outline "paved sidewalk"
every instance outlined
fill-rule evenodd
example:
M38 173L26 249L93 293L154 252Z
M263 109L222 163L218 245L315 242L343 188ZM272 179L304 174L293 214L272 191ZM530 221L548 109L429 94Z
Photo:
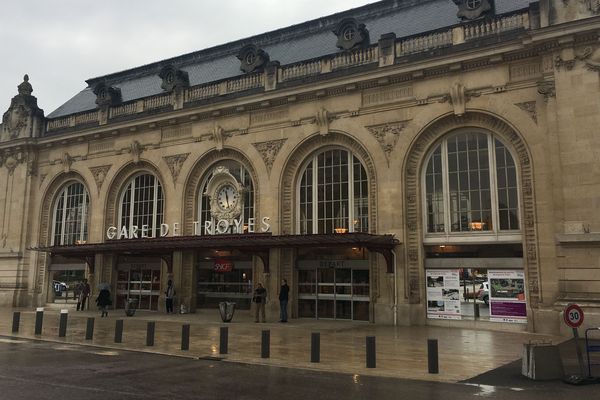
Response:
M248 311L237 310L232 323L222 324L217 310L201 310L196 314L172 315L138 311L134 317L125 317L123 310L111 311L108 318L100 318L98 312L69 310L67 338L58 338L59 309L45 309L42 336L34 335L35 311L30 309L0 309L0 335L91 345L112 349L131 350L196 358L216 358L228 361L365 375L449 382L463 381L520 359L522 354L522 344L531 341L540 341L558 343L565 341L564 337L519 333L432 327L403 327L381 326L365 323L334 321L292 320L286 324L276 323L254 323ZM439 339L440 374L429 374L427 368L427 338ZM377 354L377 369L366 369L365 336L376 336ZM310 363L310 340L312 332L321 332L321 363ZM261 332L264 328L270 330L271 338L270 359L261 359ZM229 326L229 354L219 355L219 334L221 326ZM190 351L181 351L181 325L187 323L191 324ZM146 327L148 321L156 321L155 346L146 347ZM124 319L123 343L113 343L116 319ZM94 340L85 341L87 317L95 317ZM20 331L15 336L11 334L13 311L21 311Z

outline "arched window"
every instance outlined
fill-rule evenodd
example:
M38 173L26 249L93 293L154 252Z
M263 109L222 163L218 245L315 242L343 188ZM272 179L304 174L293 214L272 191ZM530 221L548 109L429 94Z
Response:
M129 181L121 196L119 218L121 222L121 227L127 227L129 233L129 237L141 237L145 236L150 237L160 237L160 226L163 222L164 212L164 197L161 185L157 178L153 175L149 174L142 174L134 177Z
M448 235L483 235L487 234L502 235L517 235L520 229L518 185L516 165L510 152L500 140L487 132L472 130L447 136L431 151L423 176L425 188L426 222L426 236L431 238Z
M55 202L53 231L52 240L52 245L72 245L86 242L88 237L88 226L87 220L89 201L89 195L83 184L79 182L74 182L65 186L60 192Z
M328 149L310 157L302 170L298 190L299 234L361 232L368 232L368 181L366 171L358 158L346 150L340 149Z
M227 168L229 172L243 187L243 202L242 213L237 219L242 218L244 226L248 226L249 218L254 218L255 210L254 187L250 173L240 162L233 160L222 160L212 166L203 179L198 196L200 200L198 214L200 217L200 233L204 234L205 221L212 221L214 227L217 223L211 215L211 211L210 198L206 192L207 186L212 177L215 167L220 166Z

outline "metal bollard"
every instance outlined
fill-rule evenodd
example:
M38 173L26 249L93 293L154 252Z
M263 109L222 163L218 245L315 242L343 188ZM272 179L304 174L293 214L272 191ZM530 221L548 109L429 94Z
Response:
M438 354L438 339L428 339L428 372L431 374L435 374L439 373Z
M262 331L261 350L261 358L269 358L270 356L270 331L268 330L264 330Z
M475 303L474 304L474 319L479 319L480 317L480 311L479 304Z
M58 336L61 337L66 337L67 326L68 318L68 310L66 309L62 309L60 313L59 328L59 332Z
M181 350L189 350L190 332L190 325L185 323L182 327L181 346Z
M219 350L220 354L227 354L228 352L228 327L221 327L220 330L220 343Z
M20 319L20 312L14 312L13 314L12 331L13 333L17 333L19 331Z
M376 341L374 336L367 336L366 339L366 367L369 368L376 368Z
M154 344L155 326L155 322L150 320L147 324L146 346L153 346Z
M93 340L94 328L95 319L92 317L88 317L87 322L86 329L85 340Z
M116 320L115 329L114 343L122 343L123 329L123 320L121 319L117 319L119 320Z
M35 335L42 335L43 317L44 308L40 307L36 309L35 331Z
M312 333L311 336L311 362L314 363L319 363L320 361L320 333Z

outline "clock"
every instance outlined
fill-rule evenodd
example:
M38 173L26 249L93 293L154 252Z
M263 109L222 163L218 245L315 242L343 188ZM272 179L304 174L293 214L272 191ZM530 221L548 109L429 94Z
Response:
M225 184L218 189L217 196L217 204L219 208L223 211L231 211L235 209L238 203L239 199L239 194L236 188L230 184Z

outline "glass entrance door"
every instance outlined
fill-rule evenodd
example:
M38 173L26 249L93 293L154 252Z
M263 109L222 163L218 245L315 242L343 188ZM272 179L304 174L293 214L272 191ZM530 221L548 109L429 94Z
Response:
M141 263L137 264L133 263L126 266L119 266L117 278L116 308L124 308L127 299L137 299L137 308L145 310L158 310L158 304L160 293L160 265L154 266L150 264Z
M356 320L369 321L369 314L370 290L368 269L342 268L316 268L314 269L303 269L299 270L298 290L299 298L298 306L300 318L336 319L345 320Z

